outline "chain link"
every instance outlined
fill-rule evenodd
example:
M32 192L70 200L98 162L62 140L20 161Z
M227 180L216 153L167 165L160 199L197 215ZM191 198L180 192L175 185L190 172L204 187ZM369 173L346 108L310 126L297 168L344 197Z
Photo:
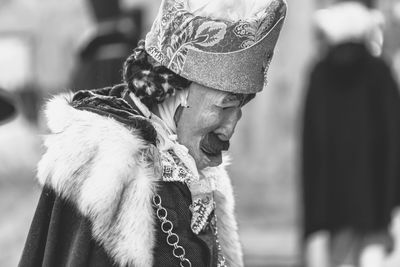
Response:
M156 208L156 214L161 223L161 229L167 236L166 241L169 246L173 247L172 253L174 257L180 259L180 267L191 267L192 265L190 261L185 257L186 252L184 248L179 245L179 236L173 232L173 223L167 219L168 213L166 209L162 205L162 201L160 196L157 193L153 198L153 204Z
M219 240L218 230L217 223L217 217L215 213L214 216L214 233L216 238L216 242L218 251L218 260L217 267L228 267L226 260L226 259L223 254L221 246Z

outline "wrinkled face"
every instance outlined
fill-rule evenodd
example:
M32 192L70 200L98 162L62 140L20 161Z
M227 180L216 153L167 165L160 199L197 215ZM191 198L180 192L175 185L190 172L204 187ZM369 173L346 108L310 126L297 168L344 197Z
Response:
M208 167L216 166L222 163L222 151L229 149L229 141L233 134L237 123L241 117L241 107L246 101L246 95L232 94L202 86L196 83L191 83L189 88L188 107L182 109L177 120L177 131L178 141L189 149L189 153L194 159L199 170Z

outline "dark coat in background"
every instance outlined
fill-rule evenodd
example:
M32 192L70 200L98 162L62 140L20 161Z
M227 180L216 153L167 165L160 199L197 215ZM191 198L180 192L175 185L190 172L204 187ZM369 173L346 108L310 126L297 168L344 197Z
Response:
M89 1L97 22L95 33L82 43L78 52L77 64L71 79L70 88L75 91L87 89L100 88L107 86L119 84L122 82L122 72L123 63L136 47L141 36L142 20L142 9L132 9L124 13L120 10L118 1L99 1Z
M363 44L347 43L335 47L313 68L306 97L303 136L303 187L304 209L304 232L305 236L319 230L333 231L348 228L358 231L378 231L387 227L393 207L399 204L400 190L400 178L399 174L400 158L399 154L400 140L400 114L398 89L390 70L383 60L372 56Z
M71 79L70 87L75 91L94 88L100 88L109 85L114 85L122 83L122 69L123 63L137 45L139 38L128 38L124 33L116 31L102 32L98 33L81 48L78 55L78 63Z

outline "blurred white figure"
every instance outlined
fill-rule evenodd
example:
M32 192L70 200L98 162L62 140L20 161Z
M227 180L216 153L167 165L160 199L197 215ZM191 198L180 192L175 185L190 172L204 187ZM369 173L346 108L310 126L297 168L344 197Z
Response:
M376 244L372 244L365 247L361 253L360 258L360 266L365 267L382 267L385 259L385 249L383 245Z
M399 50L395 53L394 57L393 62L394 73L396 74L399 84L400 82L400 50ZM393 16L395 19L397 24L400 24L400 1L394 5L393 10Z
M305 249L306 267L330 267L329 239L330 239L328 231L320 231L313 234L309 239Z
M393 14L396 19L396 20L400 21L400 2L396 3L395 2L393 9Z
M396 267L400 266L400 207L393 212L393 216L390 228L390 233L392 237L394 244L394 248L392 252L388 256L385 260L383 266L386 267Z
M349 1L337 4L329 8L320 10L315 13L314 21L317 28L322 31L327 39L328 43L332 45L341 43L345 41L366 41L371 53L377 56L381 55L383 43L383 36L384 16L379 10L371 10L358 2Z

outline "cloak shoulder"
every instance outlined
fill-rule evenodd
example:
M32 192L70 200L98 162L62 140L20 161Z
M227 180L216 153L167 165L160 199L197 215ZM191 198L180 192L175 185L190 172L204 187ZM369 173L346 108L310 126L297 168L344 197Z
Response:
M45 111L51 133L46 137L44 143L47 149L38 166L38 178L40 183L51 188L62 197L75 204L80 212L91 220L93 237L102 244L107 252L122 266L130 264L136 266L152 266L152 252L154 245L154 227L152 203L151 199L156 189L156 179L151 168L141 159L142 153L145 149L145 142L134 130L126 127L112 118L104 117L88 111L78 110L69 105L68 96L59 96L50 101L47 105Z
M156 242L154 212L152 205L152 198L158 189L157 184L159 178L155 176L152 165L145 160L148 144L142 136L139 130L128 126L110 117L100 115L89 111L77 109L71 106L72 95L64 95L53 98L46 106L45 111L50 132L45 138L44 144L47 149L38 166L38 179L41 185L54 191L57 196L72 204L79 214L88 219L92 237L119 266L153 266L153 256L152 252ZM230 266L243 266L242 251L237 231L237 225L234 213L234 201L231 182L227 173L223 167L209 168L206 172L206 178L215 179L217 186L215 199L217 206L218 225L220 241L223 252Z

